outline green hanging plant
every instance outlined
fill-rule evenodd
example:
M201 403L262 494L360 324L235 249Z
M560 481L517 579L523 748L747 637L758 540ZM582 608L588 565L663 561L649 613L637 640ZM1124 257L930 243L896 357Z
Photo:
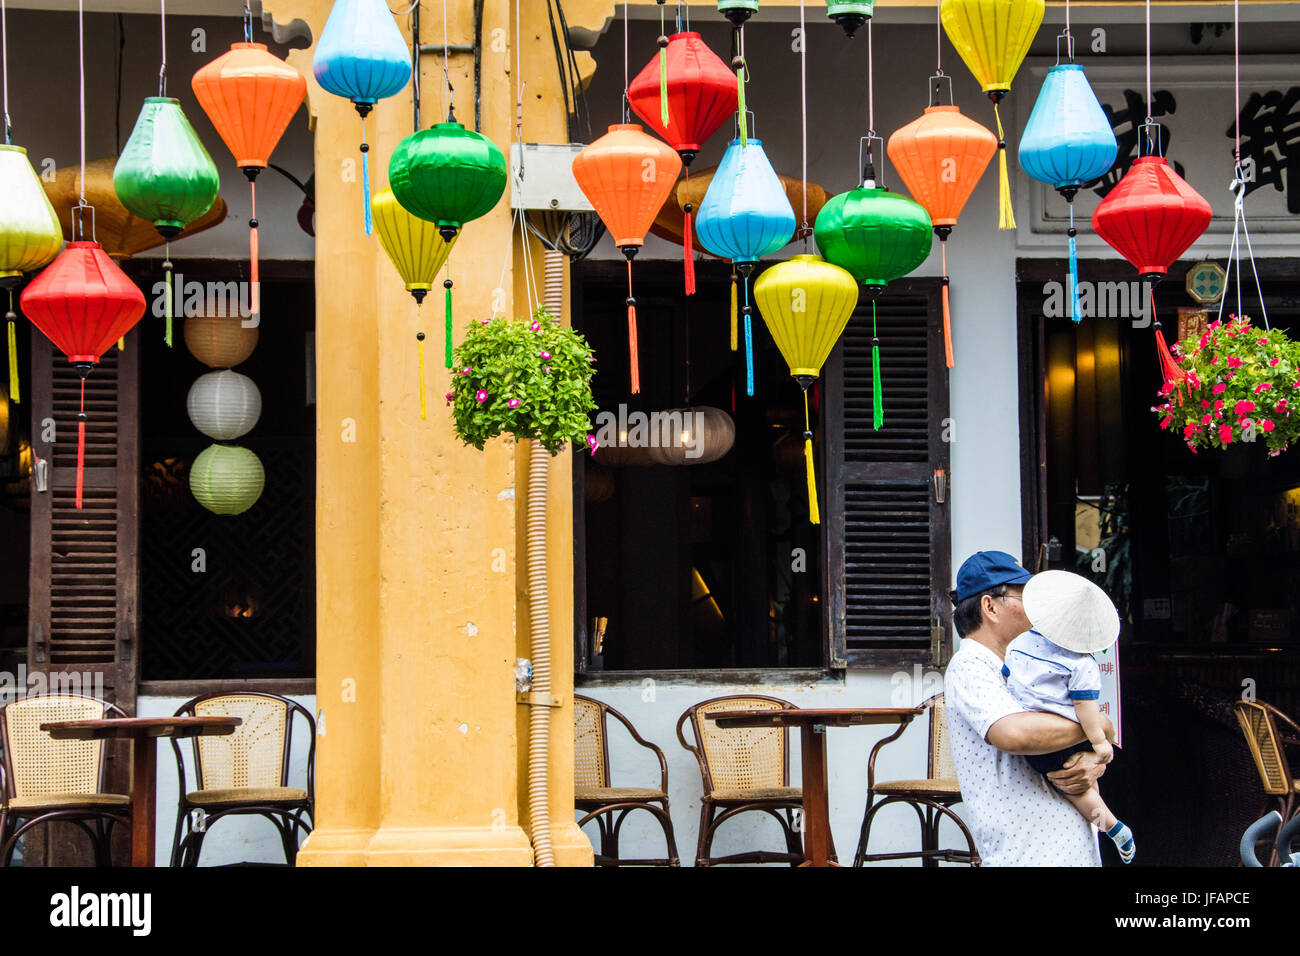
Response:
M456 347L451 389L446 398L453 411L456 434L466 444L482 450L487 441L501 434L538 441L554 456L569 442L595 450L589 415L596 407L590 388L595 358L583 335L563 326L543 308L528 319L492 318L471 323L462 342Z
M1280 330L1255 328L1247 317L1230 316L1227 322L1213 321L1199 339L1189 338L1173 350L1179 365L1187 374L1187 381L1179 386L1167 382L1159 392L1159 404L1153 407L1161 428L1178 432L1194 454L1200 448L1226 448L1230 445L1264 440L1272 457L1280 454L1300 437L1300 345Z

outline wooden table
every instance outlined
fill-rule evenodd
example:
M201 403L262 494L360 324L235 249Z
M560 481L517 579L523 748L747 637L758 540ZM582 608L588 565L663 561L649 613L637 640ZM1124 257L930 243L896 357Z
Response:
M802 800L803 806L802 820L805 860L800 866L826 867L839 865L828 860L831 841L829 818L828 784L825 729L831 727L891 724L905 725L922 712L922 708L803 708L799 709L729 711L705 715L720 727L799 727L801 734Z
M183 738L230 735L243 720L239 717L203 717L124 718L63 721L41 723L40 728L58 740L99 740L113 738L131 738L133 755L131 799L132 833L132 867L153 867L155 858L156 780L157 737Z

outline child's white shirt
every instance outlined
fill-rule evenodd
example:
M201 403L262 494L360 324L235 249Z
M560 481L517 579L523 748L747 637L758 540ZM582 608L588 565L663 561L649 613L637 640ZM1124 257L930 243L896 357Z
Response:
M1007 648L1003 670L1010 691L1017 701L1028 710L1054 713L1078 722L1073 703L1078 700L1098 700L1101 688L1100 670L1093 656L1070 651L1053 643L1036 631L1031 630L1014 639Z

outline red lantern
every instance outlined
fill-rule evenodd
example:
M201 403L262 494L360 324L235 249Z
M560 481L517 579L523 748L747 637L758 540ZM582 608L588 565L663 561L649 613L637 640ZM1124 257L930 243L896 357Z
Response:
M1128 172L1099 205L1091 216L1094 230L1134 266L1143 280L1157 282L1167 274L1168 269L1206 230L1212 218L1211 205L1158 155L1138 157ZM1154 313L1154 294L1152 290L1151 307L1159 360L1165 382L1177 386L1186 380L1186 374L1173 359Z
M82 508L85 439L84 386L85 378L104 353L139 321L145 310L145 298L140 290L109 257L96 241L74 241L68 243L61 254L30 283L21 296L21 308L34 324L62 351L77 369L82 379L82 407L78 416L78 460L76 480L76 508Z
M689 173L689 167L705 140L738 110L738 76L703 41L697 32L683 32L659 39L660 53L646 65L628 87L627 96L632 110L679 153ZM691 223L692 203L685 204L685 241L686 294L695 292Z
M632 393L640 392L636 331L635 299L632 294L631 261L644 242L644 237L675 184L683 164L677 155L662 143L646 134L638 124L618 124L610 126L606 134L579 152L572 162L572 171L577 182L627 259L628 267L628 295L627 299Z

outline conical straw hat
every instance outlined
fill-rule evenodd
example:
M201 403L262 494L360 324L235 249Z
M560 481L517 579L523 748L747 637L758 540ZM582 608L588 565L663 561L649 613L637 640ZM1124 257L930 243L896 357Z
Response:
M1120 633L1120 619L1116 608L1104 590L1086 578L1074 573L1060 570L1049 570L1035 575L1025 586L1023 594L1024 610L1034 629L1054 644L1077 653L1095 653L1114 645Z

